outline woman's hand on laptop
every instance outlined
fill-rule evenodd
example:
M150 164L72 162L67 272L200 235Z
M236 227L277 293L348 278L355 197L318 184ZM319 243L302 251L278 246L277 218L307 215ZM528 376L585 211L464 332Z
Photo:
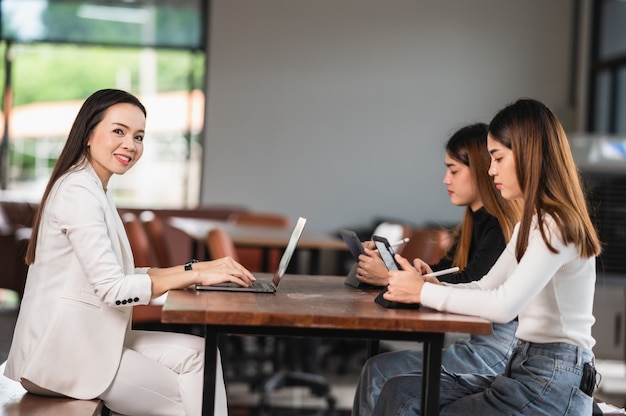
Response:
M199 284L208 285L227 282L232 282L242 286L249 287L256 279L250 271L230 257L225 257L215 260L195 263L192 269L199 272L200 279Z
M243 266L229 257L226 257L211 261L190 262L184 266L180 265L166 268L150 268L147 273L151 280L152 286L152 299L157 298L172 289L180 289L189 287L193 287L198 284L207 285L229 282L248 287L252 282L256 280L252 274Z

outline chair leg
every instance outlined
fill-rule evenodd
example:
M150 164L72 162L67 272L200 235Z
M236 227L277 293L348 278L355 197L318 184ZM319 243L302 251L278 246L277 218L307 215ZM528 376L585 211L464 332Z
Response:
M262 414L263 410L271 407L269 396L271 392L286 386L300 386L309 388L314 396L326 398L327 406L325 414L330 415L334 412L336 404L336 398L332 395L330 385L325 378L321 375L305 372L280 370L266 381L262 392L258 407L259 414Z

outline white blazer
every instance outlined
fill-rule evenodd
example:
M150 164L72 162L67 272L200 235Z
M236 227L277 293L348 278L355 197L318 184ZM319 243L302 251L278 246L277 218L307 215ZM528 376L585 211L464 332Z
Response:
M108 388L116 373L120 360L126 331L130 329L132 306L138 304L148 304L151 296L151 281L146 268L136 269L124 227L113 201L103 189L102 184L90 164L86 162L82 167L61 177L54 186L45 205L40 225L35 260L29 269L24 293L5 372L6 376L17 381L24 379L48 390L77 399L91 399L97 397Z

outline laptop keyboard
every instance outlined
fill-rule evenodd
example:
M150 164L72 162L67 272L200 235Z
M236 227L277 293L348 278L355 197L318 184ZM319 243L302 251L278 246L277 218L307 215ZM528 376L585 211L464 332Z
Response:
M272 285L266 282L252 282L251 287L257 287L261 288L270 289L272 288ZM212 285L212 286L223 287L227 287L231 288L236 287L241 287L241 286L233 282L223 282L225 283L221 283Z

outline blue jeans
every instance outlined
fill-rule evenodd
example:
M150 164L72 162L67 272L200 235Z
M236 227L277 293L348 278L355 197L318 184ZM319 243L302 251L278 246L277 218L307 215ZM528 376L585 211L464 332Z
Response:
M503 373L510 355L517 342L515 335L518 324L517 319L505 324L493 324L492 333L487 335L474 335L469 338L457 342L444 349L442 353L442 368L450 372L459 373L469 373L495 375ZM408 350L385 353L374 356L367 361L362 371L357 387L353 405L353 416L366 416L371 414L383 386L390 378L407 373L421 373L422 369L423 356L421 350Z
M521 342L514 350L503 375L458 374L444 371L441 376L440 401L440 416L464 414L488 416L495 415L589 416L592 412L592 398L579 389L584 363L593 362L594 358L592 351L567 343L548 343L544 344ZM402 375L391 379L385 385L376 404L373 414L382 416L405 415L420 415L421 375L415 373Z

